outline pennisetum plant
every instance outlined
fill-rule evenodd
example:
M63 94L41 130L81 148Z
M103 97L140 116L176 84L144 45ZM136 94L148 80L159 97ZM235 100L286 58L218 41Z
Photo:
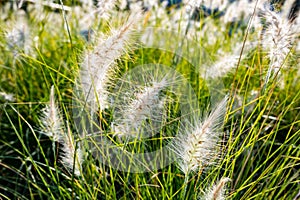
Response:
M108 107L108 99L107 101L108 93L107 88L108 84L116 69L116 60L120 58L132 44L131 40L134 33L134 27L141 17L141 12L131 13L126 22L123 26L116 30L112 30L110 36L103 40L99 41L92 51L87 51L84 53L83 60L81 64L80 73L80 77L81 85L83 92L85 100L90 107L91 105L91 111L96 112L99 106L100 111Z
M198 199L201 200L225 200L225 185L230 179L226 177L224 177L220 179L217 184L213 185L212 187L207 189L204 193L205 194Z
M211 65L207 67L205 73L203 74L203 78L207 79L208 78L217 78L222 77L228 73L230 71L237 66L239 58L239 56L235 55L225 55L224 58L221 59L212 65Z
M67 129L61 141L60 142L62 145L62 149L63 153L61 155L61 163L71 172L75 172L73 173L77 176L80 176L81 174L82 165L83 159L83 155L81 147L79 144L79 142L76 142L74 137L71 131L69 124L67 122Z
M66 129L61 113L58 107L55 102L54 86L52 86L50 93L50 100L49 104L43 110L42 114L40 118L40 130L42 134L44 134L52 139L54 152L55 152L55 143L57 142L62 145L62 149L63 153L61 156L61 162L69 171L74 172L75 175L79 176L81 173L82 153L80 147L76 147L76 143L70 128L68 124Z
M275 75L280 71L280 69L284 64L286 58L289 53L292 46L291 44L293 35L293 25L287 18L283 18L280 14L270 10L271 9L264 9L263 20L264 18L266 22L266 29L263 33L263 46L265 51L266 49L270 62L269 66L265 80L265 84L264 89L268 83L270 79L272 74Z
M218 147L220 139L222 133L221 128L224 116L226 112L226 108L228 97L226 96L207 117L203 120L195 119L194 122L190 123L186 126L184 128L174 140L171 146L170 150L174 152L178 159L177 163L180 170L184 173L185 177L182 195L182 198L185 198L186 189L188 181L189 175L194 172L200 171L202 169L206 166L213 164L218 157L219 153L217 146Z
M55 102L54 86L52 86L50 92L50 100L48 105L43 109L42 114L40 118L41 128L41 132L45 135L51 138L52 138L52 140L57 142L61 139L65 129L63 124L61 114Z
M147 86L140 88L134 94L129 96L126 101L128 104L120 102L119 112L117 116L112 125L113 130L115 134L119 137L124 137L140 136L140 130L144 121L148 119L153 122L160 121L161 115L162 117L162 112L166 98L166 97L160 93L173 83L170 76L166 75L164 77L159 80L154 80L154 77L152 82L147 82Z

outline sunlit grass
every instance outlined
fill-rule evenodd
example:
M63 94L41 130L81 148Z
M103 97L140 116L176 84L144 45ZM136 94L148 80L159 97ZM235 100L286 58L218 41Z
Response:
M19 49L18 57L7 47L5 32L9 27L7 21L0 20L0 24L3 29L0 34L0 92L12 93L17 101L11 102L0 99L0 198L7 199L172 199L180 199L185 186L185 176L174 163L157 170L152 170L142 173L132 173L118 170L101 162L100 156L87 151L83 161L81 175L76 176L61 164L60 144L41 134L39 121L42 110L49 101L50 88L53 84L56 95L56 100L64 119L70 126L76 142L84 144L86 148L90 148L81 136L74 121L74 89L76 85L84 50L93 46L93 41L87 42L80 34L80 29L75 18L68 18L69 34L65 27L65 20L60 12L54 16L59 19L55 22L40 20L33 14L28 16L29 27L36 42L32 47L32 54L28 54ZM300 145L300 92L299 73L297 67L299 52L291 52L287 59L289 67L284 70L264 88L264 79L266 75L269 61L259 45L247 52L243 52L243 57L235 68L225 75L214 80L210 80L212 84L221 84L216 93L223 97L228 94L229 100L225 117L222 141L219 150L220 158L218 163L202 169L188 177L185 195L185 199L196 199L210 187L223 177L231 178L226 194L228 199L292 199L299 193ZM215 105L210 105L211 90L202 74L205 67L222 58L219 54L221 50L228 54L232 53L236 44L255 38L255 32L250 31L245 38L246 27L238 28L233 36L227 35L232 27L221 30L221 24L217 19L210 19L215 26L219 27L222 38L216 38L216 42L211 42L209 33L202 36L195 34L190 45L183 45L181 58L173 54L179 49L174 43L180 44L184 37L179 34L179 28L172 32L164 31L164 34L156 34L155 42L163 41L166 49L172 49L173 52L158 49L153 45L129 50L117 62L119 68L115 76L119 78L137 66L151 63L171 66L187 80L196 96L201 112L205 113ZM171 118L155 137L121 142L111 132L110 124L113 119L113 111L108 109L99 114L94 126L103 132L109 141L129 151L143 153L160 149L170 142L179 130L180 103L169 101L167 115ZM94 22L93 27L97 37L101 37L100 33L107 34L110 26L119 27L119 16L108 21ZM134 168L136 163L129 163L127 169ZM110 93L115 91L114 84L109 89ZM157 26L165 27L163 22L159 21ZM147 25L146 19L142 27ZM16 17L12 15L8 20ZM97 143L92 139L88 141Z

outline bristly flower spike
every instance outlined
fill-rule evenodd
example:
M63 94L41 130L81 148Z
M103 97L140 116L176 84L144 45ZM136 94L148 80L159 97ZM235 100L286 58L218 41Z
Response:
M284 64L286 58L290 51L292 45L291 44L293 33L292 28L292 24L286 19L282 17L277 13L268 9L265 9L263 17L266 21L267 27L263 34L263 48L267 51L270 62L269 67L265 81L265 84L267 84L270 78L272 73L274 74L278 73L280 69Z
M146 119L150 120L155 123L156 121L160 121L161 113L165 103L166 97L160 94L167 87L171 84L169 79L167 75L160 80L153 81L150 86L145 87L136 93L135 93L134 97L130 100L128 105L123 105L121 109L120 117L115 120L113 124L113 128L116 135L120 137L127 136L135 136L139 135L139 129L141 128L142 124Z
M61 162L68 170L72 171L74 165L74 174L78 176L80 175L80 172L82 160L82 155L80 147L76 148L74 139L71 133L69 126L67 126L67 131L64 125L62 116L58 107L55 102L54 86L52 86L50 92L50 100L49 104L44 108L42 116L40 120L41 122L41 132L52 139L54 143L59 142L62 146L63 153L61 157Z
M62 122L62 118L60 114L60 112L55 102L54 86L52 86L50 92L50 101L48 105L44 108L42 112L42 116L40 120L41 122L41 132L47 136L53 139L53 141L54 141L58 142L62 137L64 130L64 128Z
M225 185L230 179L226 177L225 178L221 178L221 179L217 184L212 186L211 188L207 190L203 196L204 197L199 198L199 200L224 200L226 199L225 192Z
M82 89L84 94L85 100L91 107L92 111L96 111L98 109L97 106L102 110L108 107L108 93L107 89L110 77L115 73L116 67L115 61L121 57L123 53L125 53L129 46L132 46L131 39L134 33L134 27L139 20L141 15L140 13L134 13L129 16L127 21L120 29L113 31L111 35L105 40L99 42L96 46L92 52L85 52L83 61L81 65L80 74Z
M63 153L61 156L61 162L71 173L73 170L74 167L74 173L76 176L80 176L81 174L81 168L83 160L83 157L81 149L79 145L76 146L76 143L71 132L69 125L67 123L67 131L64 135L60 142L63 146L62 148L63 152Z
M215 159L217 158L219 154L217 148L221 135L221 127L226 110L227 100L228 102L228 97L225 97L217 106L205 120L195 120L194 124L190 124L189 127L185 127L185 130L179 134L172 144L172 150L178 158L178 163L179 167L183 173L187 176L192 172L196 172L202 168L209 165L213 164Z
M184 126L184 130L180 131L179 135L173 140L170 146L170 150L173 151L178 159L177 163L180 169L185 175L182 193L181 194L181 198L184 199L190 173L199 171L205 168L206 166L214 164L216 159L219 157L219 152L218 148L221 135L221 126L223 123L224 116L226 112L226 108L228 97L226 96L206 118L205 120L201 120L197 119L192 124L188 124Z

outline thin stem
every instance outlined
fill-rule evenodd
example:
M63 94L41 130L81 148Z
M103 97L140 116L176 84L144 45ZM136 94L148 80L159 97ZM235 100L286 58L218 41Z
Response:
M186 199L186 197L185 199L186 195L187 186L189 178L189 173L188 173L186 174L185 175L184 184L183 185L183 189L181 194L181 198L182 200Z

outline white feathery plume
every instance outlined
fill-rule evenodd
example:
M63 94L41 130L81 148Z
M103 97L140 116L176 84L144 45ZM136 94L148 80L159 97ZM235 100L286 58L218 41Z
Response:
M245 44L243 42L234 44L234 48L232 50L232 55L229 54L224 52L220 52L221 55L219 60L213 64L206 67L204 72L201 76L206 79L209 78L217 78L222 77L228 73L232 70L236 68L239 60L240 55L242 59L241 60L245 58L247 52L250 52L250 50L256 47L257 43L258 42L254 42L246 41ZM241 55L240 54L242 49L243 49L242 55Z
M53 142L59 142L63 147L62 149L64 153L63 153L61 162L66 166L66 168L72 171L74 165L75 165L74 175L80 175L80 168L82 161L82 154L80 148L75 149L75 143L69 127L68 125L66 130L63 121L63 119L57 106L55 102L54 86L52 86L50 92L50 103L43 109L43 113L41 119L41 132L47 136L53 139ZM74 164L75 150L76 152L75 164Z
M134 13L129 16L127 21L120 29L113 31L111 35L105 40L99 42L92 52L85 52L84 57L82 64L81 63L80 75L82 87L84 94L86 102L91 105L93 111L95 111L98 104L101 110L102 110L108 107L107 98L108 94L107 89L107 85L109 81L109 75L113 73L116 67L115 61L120 58L130 44L130 40L134 32L133 29L135 25L139 20L141 15L140 13Z
M225 75L231 70L236 67L239 59L239 56L233 55L226 56L225 54L224 58L223 58L212 65L208 67L207 66L205 73L202 75L204 79L209 78L216 78L221 77Z
M268 56L270 60L269 68L267 74L266 78L265 83L268 83L270 77L272 72L277 73L283 65L286 58L291 48L291 40L293 33L292 28L292 24L286 19L281 17L279 14L268 9L263 11L264 13L263 17L264 17L266 21L267 27L263 35L263 45L264 49L268 52Z
M213 164L215 159L218 157L218 152L217 147L220 140L221 132L221 127L224 116L226 112L226 106L228 98L229 97L225 97L210 114L205 120L195 120L194 124L190 124L190 127L185 127L185 130L178 135L173 142L171 146L171 150L175 153L178 158L178 165L182 172L188 177L189 173L197 171L205 166Z
M208 189L205 193L203 197L202 197L198 199L205 200L224 200L226 199L225 192L225 185L230 179L226 177L225 178L221 178L221 179L218 183L218 184L212 186L212 188Z
M64 127L62 123L62 118L60 114L60 112L56 104L55 103L54 86L52 86L50 92L50 100L49 105L46 105L42 112L42 116L40 120L41 124L41 133L42 133L51 138L55 141L58 142L62 137L64 133Z
M149 119L154 122L159 121L161 116L161 112L159 112L163 109L166 98L160 94L164 89L170 85L170 81L169 81L166 76L161 80L152 82L150 86L145 87L140 91L136 93L134 98L129 101L129 105L125 105L121 109L121 116L112 123L116 124L113 128L116 135L120 137L125 136L135 136L139 131L144 120Z
M82 152L79 146L76 147L76 142L75 142L73 137L69 126L67 124L67 131L62 138L60 142L63 146L62 148L63 152L63 153L61 156L61 162L71 173L73 169L74 166L74 173L76 176L80 176L81 174L81 168L83 159L81 158L83 157Z

